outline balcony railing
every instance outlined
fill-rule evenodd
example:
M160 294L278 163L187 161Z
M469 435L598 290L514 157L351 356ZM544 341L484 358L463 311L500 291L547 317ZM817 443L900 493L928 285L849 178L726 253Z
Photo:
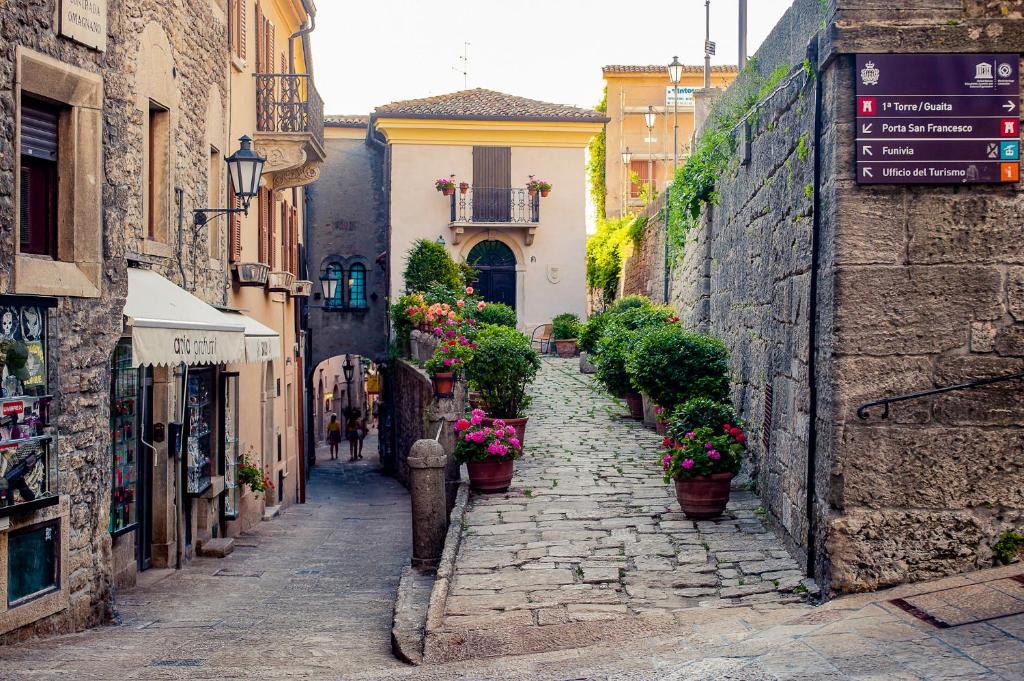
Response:
M499 188L473 187L462 193L458 190L451 197L451 223L495 223L530 224L539 222L539 214L540 198L539 194L530 195L526 188Z
M324 106L309 74L281 74L255 73L257 92L257 131L269 133L307 133L312 135L322 147L324 137Z

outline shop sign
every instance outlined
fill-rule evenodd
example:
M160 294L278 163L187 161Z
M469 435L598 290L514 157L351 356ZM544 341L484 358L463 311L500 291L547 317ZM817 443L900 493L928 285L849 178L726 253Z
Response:
M856 149L857 181L862 184L941 184L1016 183L1020 181L1021 144L1020 131L1019 55L1012 54L860 54L856 61Z
M24 401L5 402L2 406L2 416L19 415L24 413Z
M60 0L60 34L82 44L100 51L105 51L107 44L107 0Z
M666 86L666 106L671 107L675 105L682 109L693 109L695 105L694 94L699 88L692 86Z

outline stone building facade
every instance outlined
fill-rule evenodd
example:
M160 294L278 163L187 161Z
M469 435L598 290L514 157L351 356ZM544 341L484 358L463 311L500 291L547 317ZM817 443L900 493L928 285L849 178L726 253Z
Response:
M884 419L880 408L860 419L857 406L877 399L1019 372L1022 366L1019 266L1020 185L928 186L857 185L855 174L855 105L854 54L867 52L1020 53L1024 36L1014 3L908 2L886 9L853 0L797 0L758 51L756 66L764 78L782 64L789 73L753 116L749 162L736 155L718 186L719 200L690 232L683 254L672 266L669 297L691 327L723 336L731 350L734 381L733 398L754 434L749 465L770 521L831 593L862 591L990 566L999 533L1024 525L1022 413L1017 385L1005 383L895 404ZM639 258L635 265L632 291L657 290L663 275L656 258ZM635 275L648 262L647 279Z
M264 332L297 348L300 331L293 286L301 241L281 228L272 246L288 275L288 311L271 330L240 313L232 264L239 259L243 222L217 218L202 226L192 220L196 209L223 209L232 205L225 159L238 148L243 132L270 146L307 143L314 135L307 129L280 135L257 124L252 56L258 51L264 68L279 74L307 69L305 42L287 39L311 20L306 2L268 3L260 14L260 3L228 0L201 2L32 0L0 6L0 306L14 310L25 304L49 309L43 353L53 397L43 439L55 434L59 447L44 477L49 489L23 492L24 468L0 441L5 498L0 515L0 642L83 629L111 619L113 589L134 584L139 569L182 566L208 541L248 527L225 516L231 477L222 398L211 399L205 424L189 416L205 401L190 392L189 375L206 371L212 394L229 377L249 370L261 383L269 356L254 357L247 342ZM237 352L218 351L197 333L174 339L174 347L209 345L210 357L195 362L140 359L136 335L140 326L160 327L169 334L195 327L167 325L165 293L206 317L206 325L237 340ZM290 164L275 157L268 165L263 188L289 189L291 199L276 195L275 210L301 233L301 187L317 178L313 163ZM297 378L271 398L291 430L290 460L301 457L302 381ZM209 432L203 490L185 489L192 454L174 438L180 423L191 440ZM3 411L35 412L36 398L11 402L10 370L4 376ZM301 377L300 352L281 357L278 361ZM262 450L283 450L272 438L260 443L259 455L276 460ZM23 568L33 556L43 561L39 576ZM288 486L290 500L299 499L298 471ZM273 26L286 33L274 53ZM260 499L252 524L273 501ZM315 89L309 84L301 92L315 103ZM4 423L0 438L14 437ZM297 104L274 100L281 109ZM244 88L231 86L244 75Z

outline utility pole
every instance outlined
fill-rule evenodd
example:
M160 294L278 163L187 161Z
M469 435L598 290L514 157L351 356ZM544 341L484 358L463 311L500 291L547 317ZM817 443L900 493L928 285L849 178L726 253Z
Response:
M710 0L705 0L706 16L705 50L704 61L704 90L710 89L711 85L711 56L714 52L714 48L710 40Z
M747 62L747 29L748 23L747 0L738 0L739 8L739 33L738 37L739 47L738 70L742 70Z

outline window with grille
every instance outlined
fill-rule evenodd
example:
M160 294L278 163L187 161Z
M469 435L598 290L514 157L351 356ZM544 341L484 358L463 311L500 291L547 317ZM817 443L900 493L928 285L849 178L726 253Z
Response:
M340 264L332 263L326 267L326 278L332 282L331 289L334 294L326 299L325 304L329 307L339 308L344 306L342 280L343 282L343 270Z
M22 96L20 133L21 145L19 222L20 226L20 252L56 258L57 230L58 164L59 141L58 132L60 109L54 105L26 96Z
M364 265L357 263L352 265L349 276L349 306L355 308L367 308L366 289L366 269Z

